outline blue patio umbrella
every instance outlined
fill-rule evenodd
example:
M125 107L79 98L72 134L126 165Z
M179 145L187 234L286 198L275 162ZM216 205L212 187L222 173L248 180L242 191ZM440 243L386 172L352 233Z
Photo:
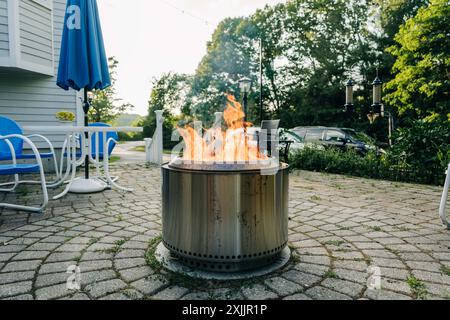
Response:
M107 88L111 83L108 66L108 60L105 51L97 4L96 0L68 0L64 22L58 74L57 81L57 85L65 90L74 89L78 91L84 89L84 103L83 107L85 114L85 125L88 126L88 112L90 107L87 92L94 89L101 90ZM89 179L88 156L86 159L86 179Z

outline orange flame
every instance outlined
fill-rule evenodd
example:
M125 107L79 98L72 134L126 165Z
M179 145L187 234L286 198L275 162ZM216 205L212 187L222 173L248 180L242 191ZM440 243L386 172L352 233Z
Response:
M267 159L264 155L260 154L257 143L254 139L247 134L247 129L253 125L245 122L245 114L241 105L232 95L227 95L227 107L223 114L223 118L228 130L222 130L221 124L217 123L213 128L206 130L204 134L200 123L194 123L194 127L177 128L185 143L183 155L183 160L203 162L221 162L229 163L255 161Z

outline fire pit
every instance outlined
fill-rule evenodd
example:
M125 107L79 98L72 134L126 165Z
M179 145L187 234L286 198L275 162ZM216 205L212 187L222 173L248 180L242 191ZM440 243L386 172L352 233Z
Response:
M185 157L176 159L162 167L163 184L162 197L163 244L178 261L191 268L212 272L227 273L246 271L265 267L278 261L287 244L288 238L288 201L289 181L288 166L274 161L269 158L258 154L250 155L246 144L251 145L244 135L242 146L234 136L232 140L236 145L230 146L230 139L225 138L219 150L233 150L237 154L237 149L243 150L247 157L230 160L225 153L214 151L215 156L219 156L222 161L218 161L217 157L211 159L211 150L205 157L204 143L202 153L204 161L192 161L194 155L185 151ZM236 101L231 99L232 104L227 107L239 109L240 105ZM230 128L230 121L225 115L225 120ZM209 135L208 141L218 141ZM242 119L242 113L237 113L238 119ZM187 145L190 139L185 137Z

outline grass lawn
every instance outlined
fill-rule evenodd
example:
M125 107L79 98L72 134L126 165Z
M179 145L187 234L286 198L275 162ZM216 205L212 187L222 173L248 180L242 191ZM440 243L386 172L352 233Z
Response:
M145 146L140 146L133 148L132 151L141 152L145 152ZM172 153L172 150L166 149L162 151L164 152L162 153L169 155Z
M109 162L111 164L119 161L122 159L118 156L111 156Z
M134 151L141 152L145 152L145 146L137 146L139 147L135 147L131 150Z

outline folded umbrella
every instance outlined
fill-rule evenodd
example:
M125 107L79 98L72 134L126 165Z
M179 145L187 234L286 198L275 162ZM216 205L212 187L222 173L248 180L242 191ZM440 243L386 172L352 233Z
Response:
M108 60L105 51L97 4L95 0L68 0L64 22L61 48L57 81L57 85L65 90L73 89L79 91L84 89L84 103L83 108L85 115L85 126L88 126L88 114L90 106L87 95L88 91L96 89L101 90L110 86L111 82L108 65ZM89 180L89 159L86 155L85 172L85 179Z

